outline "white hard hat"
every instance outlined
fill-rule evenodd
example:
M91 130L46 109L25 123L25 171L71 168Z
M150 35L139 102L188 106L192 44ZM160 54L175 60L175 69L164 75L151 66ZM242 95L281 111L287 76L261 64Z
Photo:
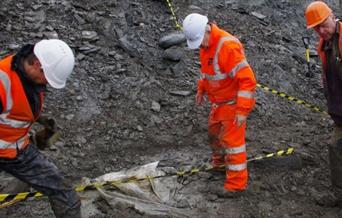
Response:
M204 37L205 33L206 26L208 22L208 18L205 16L201 15L197 13L193 13L191 14L190 14L184 19L183 24L183 32L187 40L187 44L190 49L194 49L198 48L201 44Z
M71 49L64 41L56 39L51 39L47 40L42 40L35 44L34 49L34 53L40 62L46 79L49 84L54 88L59 89L65 87L67 78L68 78L73 70L75 62L75 58L73 53Z

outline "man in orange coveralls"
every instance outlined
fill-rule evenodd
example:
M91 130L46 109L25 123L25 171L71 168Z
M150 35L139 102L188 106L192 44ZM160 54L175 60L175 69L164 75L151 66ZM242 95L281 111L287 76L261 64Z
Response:
M254 107L255 103L254 92L255 94L256 80L253 71L246 60L243 47L237 38L221 29L213 23L208 22L208 17L195 13L187 15L183 22L183 31L187 40L188 47L191 49L196 49L200 47L200 57L202 77L199 79L196 100L197 105L203 103L205 93L212 104L208 122L208 130L210 145L212 149L212 164L214 169L224 165L226 169L226 176L224 187L217 187L214 192L220 197L233 197L238 196L246 189L248 177L246 148L245 139L246 120L248 115Z

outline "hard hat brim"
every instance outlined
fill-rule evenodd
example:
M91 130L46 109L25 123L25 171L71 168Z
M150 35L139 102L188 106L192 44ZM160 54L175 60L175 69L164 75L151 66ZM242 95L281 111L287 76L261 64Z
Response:
M65 87L66 86L66 82L62 83L57 83L52 81L47 77L45 76L45 77L47 81L50 86L56 89L61 89ZM45 75L45 71L43 68L44 75Z
M307 26L307 29L309 29L313 28L318 25L324 22L329 16L327 16L327 17L322 20L324 21L318 21L314 23Z
M187 44L190 49L198 49L200 46L203 40L204 36L204 34L202 34L201 37L200 36L197 40L191 41L192 40L187 40Z

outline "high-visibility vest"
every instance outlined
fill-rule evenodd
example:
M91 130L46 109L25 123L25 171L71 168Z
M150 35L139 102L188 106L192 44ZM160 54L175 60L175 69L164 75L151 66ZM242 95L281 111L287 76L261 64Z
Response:
M317 51L320 58L322 62L323 73L322 76L323 84L326 88L326 70L327 64L326 55L324 51L323 44L324 46L324 39L322 38L320 38L317 48ZM340 54L339 53L340 57L338 58L342 58L342 32L341 34L342 28L342 23L339 21L337 21L337 23L339 30L339 36L338 43Z
M209 41L209 47L205 49L203 48L200 49L200 56L202 77L199 81L197 89L205 91L209 99L212 103L219 104L226 102L236 101L236 113L243 115L247 115L253 108L255 104L255 100L254 96L256 84L256 80L253 71L249 65L244 54L244 50L242 45L238 39L232 35L220 29L215 25L211 23L211 33Z
M325 53L323 49L324 49L323 47L324 39L320 38L319 43L317 49L318 54L322 62L323 69L326 70L326 57ZM341 34L342 28L342 24L341 22L337 22L337 25L339 25L339 41L338 39L339 45L340 55L342 55L342 32Z
M28 132L35 119L20 79L17 73L11 69L11 64L13 57L12 55L0 60L0 100L3 106L3 110L0 115L0 158L7 158L11 159L17 157L17 151L26 147L29 143L29 137ZM43 103L43 96L42 92L40 96L41 100L41 108Z

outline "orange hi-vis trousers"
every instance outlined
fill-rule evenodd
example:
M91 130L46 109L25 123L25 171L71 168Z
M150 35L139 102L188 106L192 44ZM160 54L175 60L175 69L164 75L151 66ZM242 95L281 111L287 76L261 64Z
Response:
M224 184L224 188L230 191L242 190L246 189L248 177L247 164L247 158L245 140L245 135L246 123L245 123L238 127L234 122L235 113L229 105L221 106L216 106L212 106L208 122L208 132L210 144L212 151L212 163L213 167L219 167L224 165L226 169L226 179Z

